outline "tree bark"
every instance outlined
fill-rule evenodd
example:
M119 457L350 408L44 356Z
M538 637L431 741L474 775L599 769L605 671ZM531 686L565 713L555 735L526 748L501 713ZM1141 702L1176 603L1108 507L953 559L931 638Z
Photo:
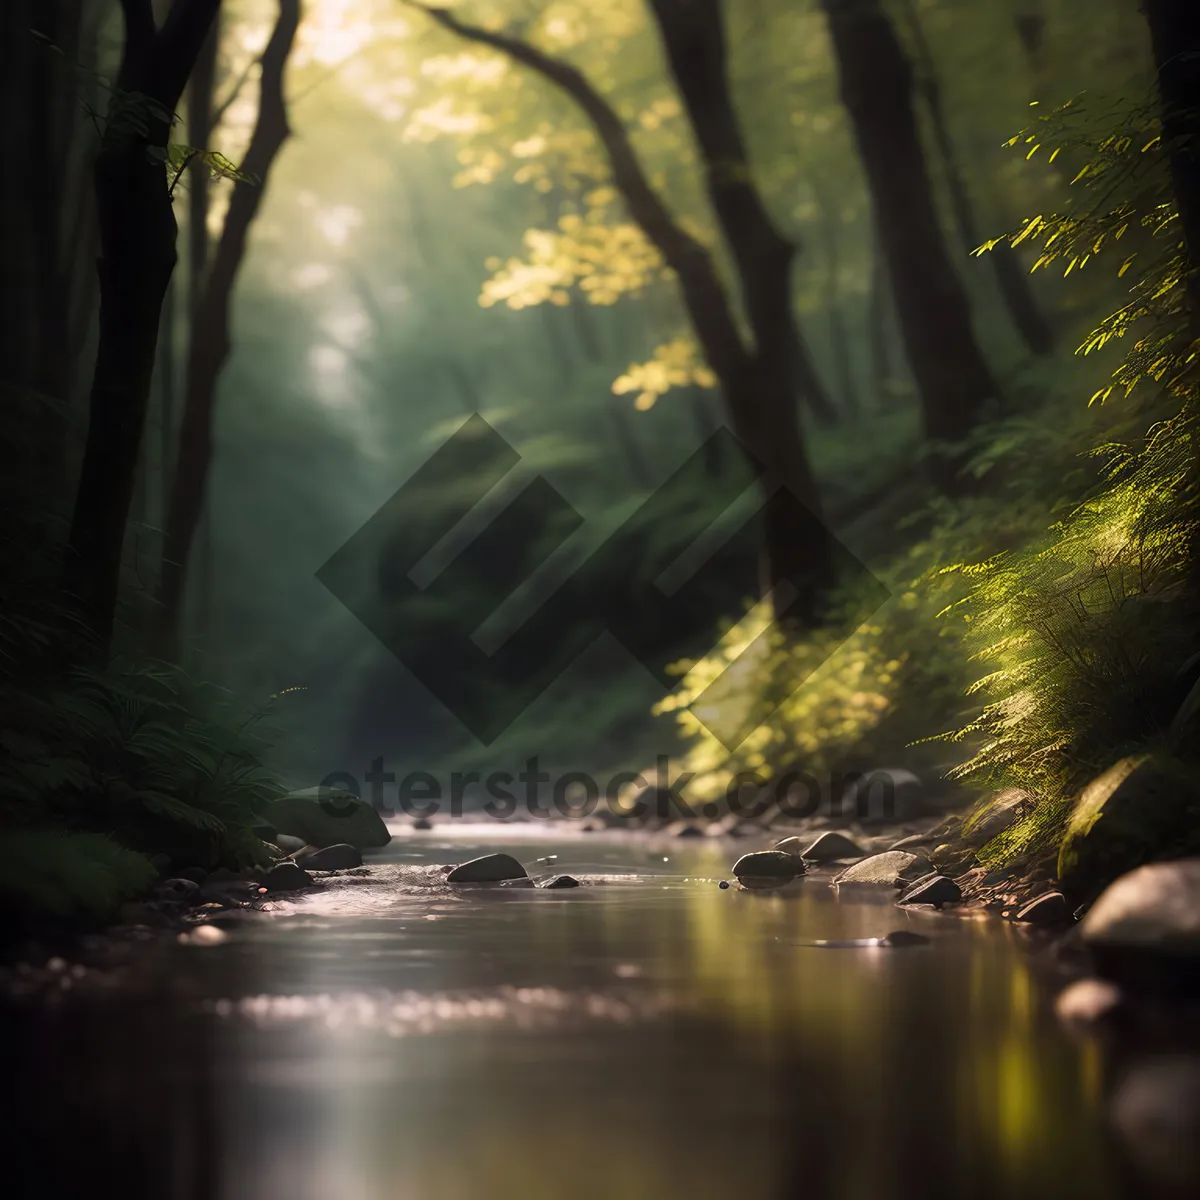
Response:
M85 346L91 331L95 248L90 191L94 128L83 111L93 89L84 71L95 67L96 0L62 0L54 4L24 0L7 0L0 8L0 43L6 51L0 77L0 102L6 115L0 131L0 159L9 169L0 170L0 260L5 265L0 286L0 381L13 386L22 406L21 430L13 426L9 434L21 441L25 470L22 489L27 501L52 510L63 509L70 444L67 416L78 392Z
M773 597L777 619L789 625L815 620L820 596L833 577L833 545L821 520L820 505L799 422L796 403L797 387L811 399L815 380L791 312L789 272L795 248L773 227L753 184L729 94L719 0L653 0L652 7L703 157L710 198L736 264L754 344L744 342L732 307L708 252L676 221L649 182L617 113L576 68L508 35L465 24L449 11L410 2L444 27L463 38L493 47L528 67L566 93L590 120L608 157L613 178L631 216L675 273L690 322L706 359L720 383L733 431L759 467L763 486L764 594ZM777 586L783 579L792 581L791 589Z
M934 60L912 0L904 0L904 9L917 57L917 80L942 165L949 199L963 247L970 256L983 242L961 163L950 132L942 100L941 83ZM988 256L1003 303L1015 328L1031 353L1040 356L1050 354L1054 348L1054 333L1037 304L1026 272L1014 247L1003 241L993 247Z
M241 170L254 181L235 181L223 228L203 284L194 321L186 368L184 405L180 423L179 452L171 487L161 574L161 629L164 648L171 651L178 646L189 559L203 512L213 449L213 427L218 379L231 350L230 314L233 290L245 256L249 232L261 205L271 169L290 132L282 82L300 19L300 0L280 0L278 18L262 58L259 111Z
M1193 0L1143 0L1142 9L1149 26L1161 100L1164 143L1169 147L1172 182L1182 230L1189 271L1187 294L1192 336L1200 339L1200 6Z
M162 161L168 142L170 120L221 0L179 0L157 30L149 0L122 0L125 40L114 100L94 169L100 252L98 266L100 289L99 340L90 396L88 432L70 530L64 573L65 594L77 604L102 653L107 653L112 636L119 590L122 551L149 398L163 298L176 261L177 228Z
M706 191L725 240L731 250L759 360L779 363L779 370L791 374L794 386L819 420L831 425L837 414L812 363L791 305L791 271L798 247L775 226L757 189L728 83L727 49L721 0L650 0L673 77L680 93L704 164Z
M860 405L853 364L853 357L842 303L841 282L840 225L835 207L824 188L818 185L814 189L822 221L827 277L825 293L825 304L829 329L829 342L832 370L843 412L852 420L859 416Z
M868 341L871 377L876 407L883 408L888 405L895 382L895 365L893 351L893 303L881 241L877 228L873 227L867 320L868 324Z
M851 120L875 210L875 218L894 295L905 348L921 396L926 434L933 443L932 475L945 491L960 488L954 447L973 429L984 403L999 392L972 330L969 298L948 255L939 223L916 121L913 72L879 0L822 0L839 68L841 97Z

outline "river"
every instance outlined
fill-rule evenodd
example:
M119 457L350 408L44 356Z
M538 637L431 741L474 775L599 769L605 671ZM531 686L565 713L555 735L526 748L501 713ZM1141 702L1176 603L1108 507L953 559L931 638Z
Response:
M1060 1033L1025 934L998 920L904 913L888 891L835 889L814 876L772 893L718 887L741 846L705 840L641 841L619 835L533 834L494 826L402 835L370 862L371 874L277 905L271 917L238 924L218 946L163 943L145 949L135 976L105 994L24 1020L9 1092L21 1098L22 1156L46 1195L104 1194L172 1200L604 1200L998 1197L1121 1197L1136 1192L1106 1130L1104 1060L1096 1045ZM450 889L435 866L495 849L512 852L536 875L567 871L585 882L579 889ZM812 941L877 937L900 928L927 935L929 945L906 948L818 948Z

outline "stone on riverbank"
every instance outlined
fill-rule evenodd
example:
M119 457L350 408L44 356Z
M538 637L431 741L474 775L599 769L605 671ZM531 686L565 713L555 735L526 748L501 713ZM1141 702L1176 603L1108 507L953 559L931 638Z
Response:
M305 844L319 848L345 843L352 845L361 850L386 846L390 840L390 835L379 813L368 804L347 792L326 788L311 788L281 797L268 805L262 816L279 831L279 835L302 839Z
M1062 1025L1075 1029L1088 1029L1117 1015L1123 1004L1123 996L1118 987L1110 982L1093 978L1086 978L1074 982L1060 993L1055 1002L1055 1013Z
M845 834L835 831L830 831L821 834L801 851L801 857L807 861L822 864L863 857L865 852Z
M296 856L296 863L307 870L324 871L332 871L355 868L361 866L363 861L361 851L346 842L304 852Z
M540 886L545 889L559 889L576 888L581 886L580 881L569 875L563 875L556 876Z
M1111 1119L1127 1153L1150 1183L1169 1196L1196 1195L1200 1185L1200 1059L1191 1054L1171 1056L1152 1056L1132 1065L1118 1084L1111 1102Z
M453 868L446 877L449 883L481 883L502 882L510 880L527 879L528 875L523 865L510 855L503 853L492 853L463 863Z
M835 877L833 881L837 885L849 884L876 885L896 887L930 873L930 863L926 858L903 851L888 851L868 858L848 868Z
M1062 893L1057 891L1051 891L1038 896L1022 907L1015 915L1013 919L1018 922L1041 925L1059 924L1069 921L1072 916L1072 910Z
M962 898L961 889L955 881L943 875L934 873L918 879L904 889L897 901L897 905L930 905L939 909L945 904L959 902Z
M164 880L155 887L153 893L156 899L164 901L171 901L183 903L192 903L196 901L201 885L192 879L181 877L175 877Z
M1101 974L1138 984L1200 986L1200 859L1194 858L1143 866L1121 877L1101 894L1082 919L1080 930Z
M277 865L267 872L263 880L263 885L270 892L296 891L312 885L312 879L304 869L292 862L284 862Z
M736 861L732 869L733 874L742 882L749 880L769 880L775 882L785 882L804 874L806 870L804 863L799 857L779 850L767 850L749 853L742 856Z

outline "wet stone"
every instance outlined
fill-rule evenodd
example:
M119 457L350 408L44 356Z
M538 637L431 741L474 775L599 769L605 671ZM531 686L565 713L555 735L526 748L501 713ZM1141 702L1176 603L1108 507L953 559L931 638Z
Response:
M454 867L447 876L447 881L455 884L501 882L511 880L528 879L527 873L521 863L506 853L494 853L485 855Z

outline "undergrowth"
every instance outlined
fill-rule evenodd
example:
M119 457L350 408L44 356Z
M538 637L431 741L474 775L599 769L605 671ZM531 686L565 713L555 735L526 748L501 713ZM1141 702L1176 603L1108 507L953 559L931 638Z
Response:
M142 656L97 663L83 626L57 593L63 542L61 516L26 468L35 458L17 435L8 437L0 467L5 512L0 543L0 909L55 918L101 920L112 916L122 900L143 894L164 865L237 868L267 861L265 845L252 831L265 804L282 792L262 762L271 735L262 720L267 710L248 710L222 689L194 680L183 669ZM12 419L19 406L9 406L8 432L44 435L47 423ZM37 411L38 399L26 397L23 412ZM127 631L131 645L138 645L136 631Z
M717 651L699 662L679 664L682 686L658 711L673 711L692 745L683 769L698 772L695 794L718 794L737 771L754 770L769 776L798 765L815 775L903 756L905 761L978 788L1020 787L1035 797L1018 822L979 853L992 866L1055 846L1080 786L1128 753L1146 749L1194 760L1199 664L1195 598L1198 350L1189 333L1183 243L1153 104L1091 113L1078 101L1036 121L1013 144L1087 149L1074 203L1067 211L1031 217L1007 240L1040 249L1035 268L1095 269L1092 258L1108 259L1129 285L1126 302L1083 340L1075 373L1124 340L1131 344L1107 383L1073 396L1060 383L1031 404L975 431L967 470L979 485L966 499L932 498L904 529L884 507L869 518L903 545L881 570L892 597L866 619L833 620L797 644L786 644L756 609L733 628ZM868 595L862 586L833 607L847 614Z

